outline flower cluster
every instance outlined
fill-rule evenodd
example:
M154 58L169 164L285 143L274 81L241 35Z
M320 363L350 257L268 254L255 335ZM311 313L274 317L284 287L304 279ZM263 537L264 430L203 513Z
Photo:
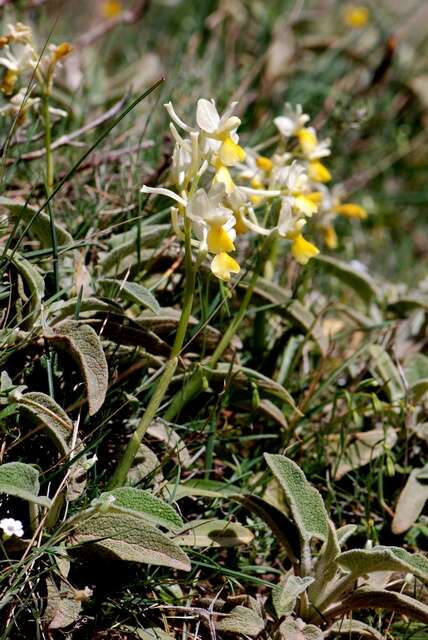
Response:
M67 42L59 45L49 45L41 55L36 48L32 31L30 27L19 22L14 25L8 25L8 34L0 36L0 69L3 68L3 74L0 84L0 90L9 101L0 108L0 114L17 116L19 125L23 123L29 110L33 109L37 110L40 101L40 97L30 98L31 81L38 85L41 93L50 94L54 73L61 60L71 52L72 48ZM58 116L68 115L63 110L50 108L51 113Z
M303 231L308 219L321 212L327 245L331 248L338 243L330 219L338 213L352 217L365 218L365 211L357 204L341 204L339 190L329 190L326 185L332 178L322 159L330 154L330 140L318 140L315 128L307 126L309 116L303 113L300 105L295 109L286 104L285 114L273 120L279 132L279 143L270 157L257 153L254 149L240 147L237 131L241 121L234 113L236 102L220 116L213 100L200 99L197 104L195 126L188 125L176 113L171 103L164 105L171 119L170 127L175 143L172 159L171 176L174 189L143 186L142 192L168 196L179 205L171 208L173 228L179 238L184 238L187 220L191 227L193 245L197 247L202 255L212 254L211 269L215 276L225 281L241 269L233 255L237 236L251 231L268 237L274 234L291 241L291 253L300 264L305 264L320 251L304 237ZM277 207L265 207L274 199L279 203ZM260 213L264 213L264 224L259 223Z

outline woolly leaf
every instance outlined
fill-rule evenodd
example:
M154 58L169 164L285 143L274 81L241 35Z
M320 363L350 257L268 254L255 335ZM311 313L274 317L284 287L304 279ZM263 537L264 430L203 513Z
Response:
M385 453L385 448L391 449L397 443L397 432L391 427L384 429L374 429L369 431L352 434L347 440L343 448L342 457L334 475L335 479L340 479L349 472L370 463L373 460L381 456ZM339 452L334 450L333 459L338 457Z
M160 307L154 295L145 287L135 282L123 281L117 280L110 278L103 278L98 281L99 285L114 298L119 297L130 301L150 310L154 313L160 312Z
M362 549L352 550L344 552L337 557L338 564L344 569L350 572L356 577L379 571L398 571L412 574L424 580L428 580L428 559L419 554L411 554L402 548L396 547L377 546L370 549Z
M233 608L229 614L215 624L217 631L223 631L232 633L236 633L252 637L256 637L263 631L265 624L263 619L256 612L249 608L240 605Z
M6 207L14 218L18 218L26 224L31 223L30 230L40 242L43 247L52 247L51 221L49 215L42 211L40 212L35 208L23 202L19 202L0 195L0 206ZM73 237L61 226L56 222L54 222L55 231L57 242L61 245L73 245Z
M375 629L367 624L357 620L351 619L345 619L335 622L328 630L328 636L332 635L334 638L337 635L342 635L348 638L356 637L359 640L362 638L371 638L375 640L384 640L384 636Z
M20 462L11 462L0 465L0 494L6 494L20 498L36 504L48 507L51 503L50 499L44 496L38 496L40 487L39 478L39 472L31 465Z
M254 536L250 530L240 524L222 520L211 519L209 520L199 520L188 525L178 534L175 540L179 545L194 547L227 547L248 544L253 540Z
M307 542L313 537L326 540L329 532L329 519L321 495L315 488L310 485L305 476L297 464L284 456L276 454L265 454L266 461L283 489L293 517L303 540Z
M144 519L129 513L101 512L95 513L85 520L80 521L77 525L73 537L74 541L78 543L91 543L102 555L130 562L143 563L169 567L187 571L191 566L187 555L172 541L164 534L154 527L148 524Z
M73 430L73 423L65 412L51 397L39 392L30 392L18 396L16 404L20 411L31 418L35 423L41 423L46 429L59 450L65 455L69 455L69 443Z
M339 260L330 256L320 255L315 258L319 266L328 273L336 277L342 282L353 289L356 294L367 304L373 300L378 300L382 297L379 289L371 277L363 271L357 270L347 263Z
M148 491L139 489L132 487L120 487L110 491L102 493L99 499L102 501L108 499L109 496L116 498L110 507L110 511L116 511L137 514L156 525L162 526L172 531L175 531L184 525L181 518L172 506L153 495Z
M217 481L192 479L183 484L176 485L174 484L169 484L164 488L167 495L172 496L174 500L178 500L184 497L191 496L196 496L215 498L223 498L238 495L242 490L237 486Z
M367 609L379 609L396 612L408 617L422 622L428 625L428 605L418 601L413 598L403 594L386 590L358 589L342 601L341 604L331 610L332 614L337 617L354 610ZM326 611L323 615L328 618L330 612Z
M308 625L304 623L300 618L296 620L288 616L281 624L278 630L277 640L323 640L324 634L319 628L312 624Z
M138 451L134 459L133 464L127 475L127 484L134 486L136 485L152 473L157 469L160 469L161 465L155 453L150 448L143 444L140 444Z
M404 396L405 391L399 371L388 353L379 345L369 345L369 352L372 358L371 368L374 375L384 387L391 402L399 400Z
M272 589L272 600L275 611L279 619L280 618L285 615L291 614L294 610L298 597L314 582L314 578L309 576L303 577L297 576L290 574L279 584Z
M414 469L411 473L399 497L391 527L393 532L398 535L409 529L416 521L421 513L428 498L428 464L424 468L418 469Z
M25 328L32 329L40 314L41 304L44 294L44 281L37 268L31 263L16 252L8 250L5 255L6 259L15 267L26 284L28 292L20 292L20 297L24 304L23 310L24 320L21 327Z
M46 328L45 333L45 338L69 352L78 365L85 381L90 415L94 415L100 408L104 401L108 386L108 367L100 339L92 327L72 320L67 320L52 328Z

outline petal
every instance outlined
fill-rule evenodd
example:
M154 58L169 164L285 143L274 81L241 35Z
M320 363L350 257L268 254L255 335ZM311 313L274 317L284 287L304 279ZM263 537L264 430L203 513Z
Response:
M293 204L296 209L301 213L309 217L313 215L312 214L317 212L318 208L317 204L313 202L313 200L308 197L304 195L300 195L296 197L295 196Z
M290 117L285 116L281 116L274 119L274 123L278 129L281 134L286 137L289 137L294 134L296 128L295 123Z
M354 203L346 203L338 205L333 209L338 213L349 218L355 218L363 220L366 219L368 215L366 210L361 205Z
M337 248L338 244L338 240L336 232L333 226L334 225L328 225L324 230L324 240L326 245L329 249L334 250Z
M169 189L158 187L154 188L143 185L143 187L139 190L143 193L148 193L167 196L173 199L185 207L187 204L186 200L171 190Z
M309 259L320 253L317 247L305 239L302 234L298 234L293 240L291 252L293 256L299 264L304 265L308 263Z
M217 131L220 121L220 117L215 106L211 101L202 98L198 100L196 114L196 120L199 127L204 131L208 133L213 133Z
M216 183L220 183L225 186L225 190L227 194L231 194L235 187L233 180L231 176L230 172L226 166L221 164L215 175L214 179Z
M245 158L245 152L243 148L238 144L232 140L232 139L229 135L223 142L220 148L219 155L221 161L223 165L229 166L233 166L239 162L243 162Z
M214 226L214 225L209 228L207 239L208 249L210 253L220 254L224 252L228 252L233 251L235 248L230 232L229 234L222 226Z
M312 128L307 128L303 127L296 132L296 134L298 139L301 147L304 153L307 154L311 153L317 146L317 138L315 130Z
M171 102L164 104L164 106L168 113L170 117L179 127L188 132L192 132L192 128L188 125L182 121L176 113Z
M329 182L332 178L331 174L327 167L319 161L311 161L309 164L308 173L309 177L313 180L317 182L326 183L324 182Z
M240 267L238 263L230 256L226 253L218 253L214 258L211 263L211 270L216 277L220 279L225 281L229 281L231 273L240 273Z

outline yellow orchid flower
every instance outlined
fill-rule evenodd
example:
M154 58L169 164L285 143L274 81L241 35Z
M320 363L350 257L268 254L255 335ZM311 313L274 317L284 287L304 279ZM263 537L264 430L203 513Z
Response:
M298 263L302 265L306 265L311 258L319 254L319 250L316 246L305 239L302 234L299 233L291 238L292 240L292 244L291 253Z
M331 181L332 177L330 172L326 166L318 160L314 160L309 162L308 173L309 177L316 182L325 183Z
M225 252L217 254L214 258L211 263L211 270L214 275L218 278L224 281L229 281L232 273L240 273L240 267L238 263L229 255Z
M336 232L333 226L334 225L329 224L324 230L324 241L326 245L329 249L334 250L338 247L338 240Z
M368 216L366 209L360 205L355 203L344 203L335 206L334 211L339 214L349 218L354 218L362 220L366 219Z
M256 164L258 168L259 168L267 174L271 173L271 172L273 168L273 163L271 159L264 156L258 156L256 159Z
M232 139L228 134L222 142L221 146L219 150L219 157L222 163L226 166L233 166L239 162L243 162L246 155L244 149Z
M211 225L207 235L207 240L208 252L218 254L225 252L229 252L235 250L235 247L231 236L226 229L222 226L216 225Z
M105 0L102 5L102 13L104 17L108 18L112 18L116 17L121 14L123 10L123 6L121 0Z
M296 133L299 143L304 153L308 155L316 148L318 140L314 128L301 127Z

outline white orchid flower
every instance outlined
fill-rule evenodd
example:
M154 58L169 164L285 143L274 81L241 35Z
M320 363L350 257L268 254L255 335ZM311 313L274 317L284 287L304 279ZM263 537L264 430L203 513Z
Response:
M274 119L274 123L283 137L288 138L297 134L305 125L310 119L309 115L305 114L300 104L295 107L288 103L285 104L284 115L278 117Z
M209 140L208 143L217 154L222 164L227 167L232 166L245 159L245 151L238 144L239 138L236 131L242 121L237 117L232 115L233 111L236 106L237 102L233 102L227 110L220 116L215 105L215 100L207 100L202 98L198 100L196 114L196 120L199 128Z

